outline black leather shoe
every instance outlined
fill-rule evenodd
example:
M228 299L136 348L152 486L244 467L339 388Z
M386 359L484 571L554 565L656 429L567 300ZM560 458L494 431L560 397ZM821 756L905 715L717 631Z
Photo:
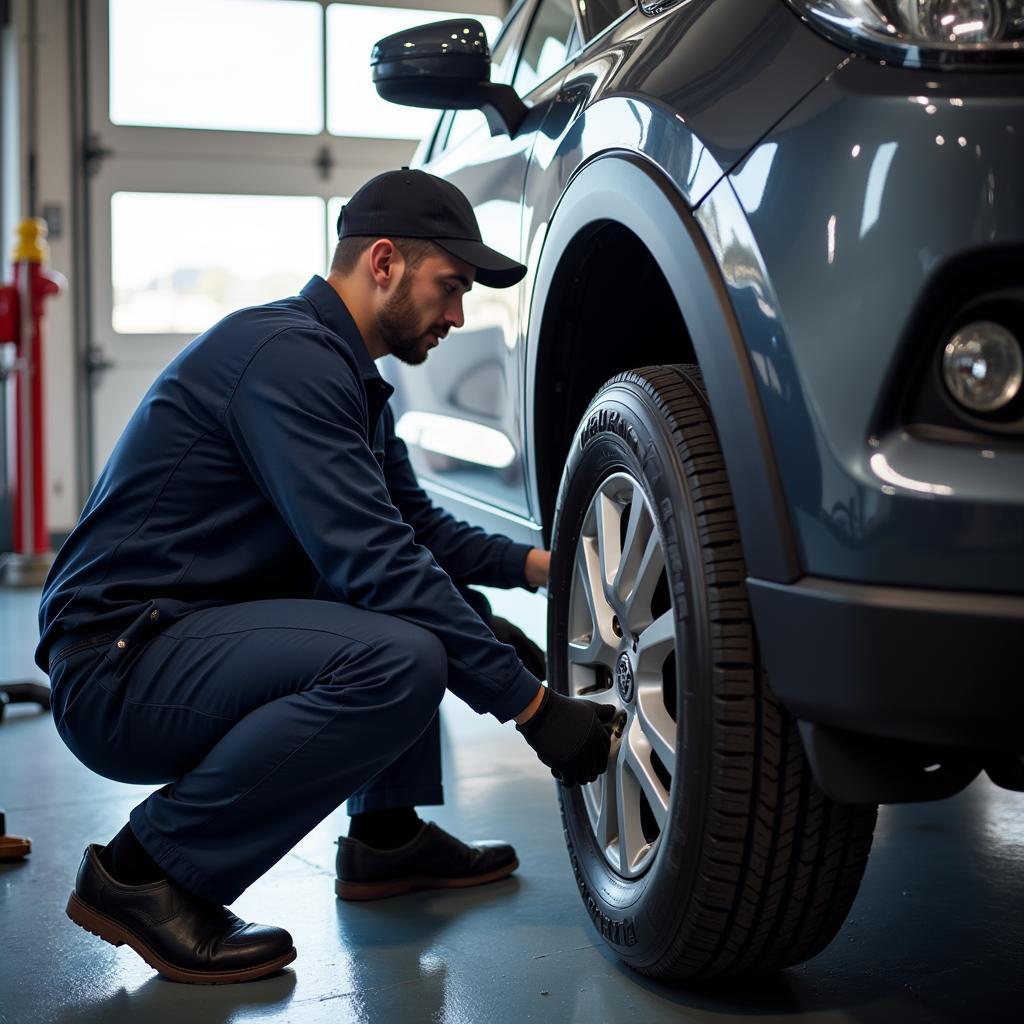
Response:
M218 984L253 980L276 972L296 958L291 935L283 929L244 922L222 906L197 897L170 880L140 885L125 885L112 878L97 856L103 847L93 844L87 846L66 911L73 922L116 946L127 944L159 973L175 981L200 984Z
M336 893L338 897L348 900L370 900L393 896L419 889L468 887L489 883L506 877L519 867L515 849L506 843L488 841L465 844L432 823L424 823L416 837L405 845L393 850L379 850L346 836L338 840Z

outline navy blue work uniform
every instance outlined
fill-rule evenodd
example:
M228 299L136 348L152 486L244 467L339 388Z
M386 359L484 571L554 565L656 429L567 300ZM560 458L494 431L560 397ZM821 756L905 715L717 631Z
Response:
M437 707L446 687L480 712L506 721L527 706L540 685L510 645L499 643L460 585L524 586L527 546L473 527L434 507L416 479L386 402L394 389L380 376L348 311L331 285L315 276L298 296L231 314L185 348L155 381L124 431L44 586L36 663L51 676L53 715L64 743L91 769L116 781L165 784L131 811L131 830L167 874L201 897L228 904L347 797L350 812L442 802Z

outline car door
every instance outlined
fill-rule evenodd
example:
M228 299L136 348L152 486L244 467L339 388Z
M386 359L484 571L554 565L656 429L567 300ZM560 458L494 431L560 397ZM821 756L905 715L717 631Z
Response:
M406 441L415 470L424 487L438 495L441 504L457 509L459 497L498 511L505 519L504 530L512 536L530 528L524 468L520 343L522 299L531 282L531 275L513 289L490 289L476 284L464 300L465 327L451 333L420 367L408 367L389 357L381 367L397 388L391 401L398 434ZM486 244L522 261L521 233L523 184L532 149L564 75L576 26L571 0L525 0L511 12L509 21L495 48L492 81L512 84L530 110L514 138L506 134L491 136L480 110L450 112L442 117L423 168L456 184L472 202Z

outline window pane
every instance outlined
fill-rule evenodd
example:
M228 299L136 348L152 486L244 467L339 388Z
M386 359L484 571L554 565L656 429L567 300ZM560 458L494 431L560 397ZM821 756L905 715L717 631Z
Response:
M486 118L481 110L456 110L445 146L445 151L451 149L476 132L487 128Z
M110 0L110 119L114 124L315 134L323 129L322 5L304 0L119 0Z
M587 26L589 38L597 34L627 11L635 8L634 0L577 0L582 15Z
M231 311L296 293L323 266L325 204L319 197L213 195L116 192L111 199L113 309L113 329L120 333L197 334Z
M567 41L574 22L573 11L569 0L542 0L530 28L514 81L514 87L522 97L560 68L567 60Z
M407 107L379 99L371 80L370 57L373 45L381 38L406 28L461 17L467 17L466 13L404 9L340 3L330 5L327 10L328 96L328 129L332 134L369 137L419 139L426 135L436 123L438 110ZM480 21L492 45L502 19L485 15L467 15Z

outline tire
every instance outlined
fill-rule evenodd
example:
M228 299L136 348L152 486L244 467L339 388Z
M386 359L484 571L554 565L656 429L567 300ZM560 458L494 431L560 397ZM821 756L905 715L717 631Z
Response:
M645 974L662 979L710 979L774 970L806 960L825 948L844 922L867 864L877 807L841 806L826 798L814 782L795 725L773 695L760 662L745 584L746 570L733 502L700 373L694 365L647 366L619 374L605 384L582 417L563 475L556 508L548 602L548 682L559 692L619 705L629 717L608 773L591 786L558 789L566 843L581 897L596 929L621 959Z

